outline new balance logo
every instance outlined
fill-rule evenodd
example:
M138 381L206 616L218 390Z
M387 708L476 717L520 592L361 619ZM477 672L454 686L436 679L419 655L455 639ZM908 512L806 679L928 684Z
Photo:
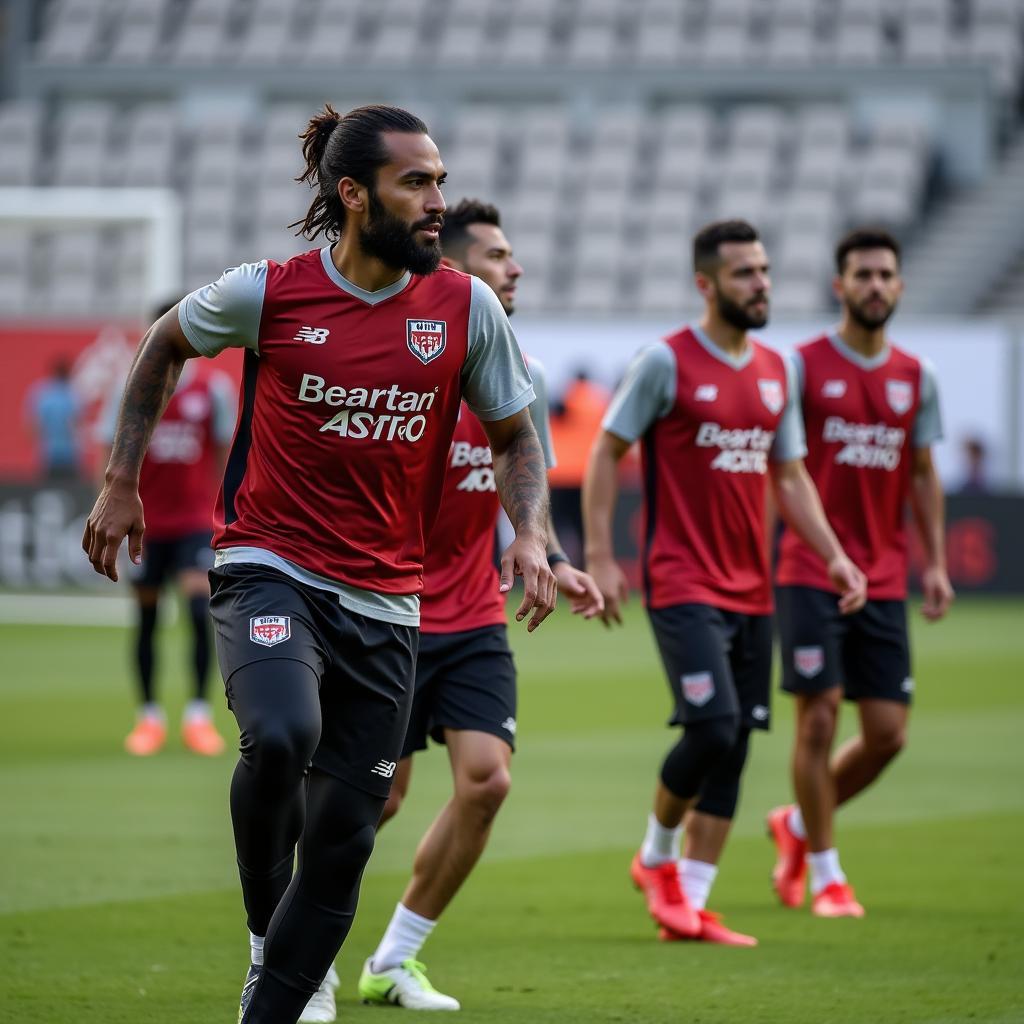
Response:
M397 762L381 760L371 769L371 773L388 779L392 778L397 767Z
M330 332L328 328L317 328L309 326L302 326L292 340L299 341L303 341L311 344L320 345L325 343Z
M517 724L515 719L510 716L505 719L505 721L501 723L501 727L514 736L516 734Z
M712 402L716 401L718 394L718 389L716 385L710 384L704 384L698 386L695 391L695 401L702 402Z

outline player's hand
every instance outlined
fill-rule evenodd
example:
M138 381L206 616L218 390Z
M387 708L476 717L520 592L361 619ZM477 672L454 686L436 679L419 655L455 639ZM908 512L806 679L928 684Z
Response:
M533 615L526 627L531 633L554 609L557 598L557 584L546 559L546 541L542 535L524 533L518 535L502 555L501 562L499 590L503 594L511 591L515 576L523 576L524 597L516 613L516 621L521 621L532 611Z
M592 577L585 572L577 569L567 562L557 562L553 569L559 593L569 600L573 614L580 614L585 619L590 619L604 612L605 603L601 593Z
M605 626L609 627L614 623L622 624L621 607L628 599L629 588L625 575L615 560L611 557L591 561L588 565L588 569L596 584L604 600L604 608L600 616Z
M921 610L923 617L929 621L938 621L946 615L955 596L945 568L931 567L924 570L922 577L923 602Z
M829 579L839 589L840 595L838 606L840 613L846 615L857 611L864 606L867 598L867 580L859 568L843 553L829 561L827 568Z
M82 546L95 570L116 582L118 578L116 563L119 549L123 540L127 535L129 555L133 563L138 564L141 558L143 536L145 528L142 503L136 485L115 482L105 484L96 501L85 527Z

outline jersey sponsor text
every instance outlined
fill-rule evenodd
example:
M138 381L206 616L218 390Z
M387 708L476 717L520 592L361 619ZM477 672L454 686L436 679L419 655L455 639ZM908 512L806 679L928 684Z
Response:
M711 463L711 468L732 473L749 473L766 474L768 467L768 453L774 440L775 432L758 427L746 429L725 429L715 422L702 422L697 432L696 443L698 447L720 448L720 452Z
M879 468L891 472L899 467L907 432L902 428L889 426L884 423L866 424L848 422L839 416L830 416L825 420L822 436L824 442L844 445L835 455L835 462L840 465L847 465L857 468Z

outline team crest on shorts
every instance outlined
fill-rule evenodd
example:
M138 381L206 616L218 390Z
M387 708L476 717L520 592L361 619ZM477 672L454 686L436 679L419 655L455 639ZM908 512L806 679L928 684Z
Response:
M758 385L761 398L764 404L772 414L777 414L782 410L784 402L783 388L780 381L773 379L758 379Z
M913 399L913 388L909 382L896 380L886 380L885 384L886 396L889 405L898 415L902 415L910 409Z
M806 678L812 678L822 671L825 663L824 652L821 646L794 647L794 667L799 674Z
M687 702L697 707L701 707L707 704L714 695L715 691L713 676L709 671L681 675L681 682L684 696Z
M431 362L443 353L446 345L446 321L441 321L407 319L407 342L409 350L424 364Z
M250 618L250 640L257 644L269 647L273 646L290 638L290 616L269 615Z

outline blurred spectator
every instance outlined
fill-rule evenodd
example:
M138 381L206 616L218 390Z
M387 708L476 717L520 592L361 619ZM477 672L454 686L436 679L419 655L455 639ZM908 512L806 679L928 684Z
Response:
M39 442L43 473L47 482L74 481L80 478L80 461L79 423L82 412L82 405L73 388L71 377L71 364L64 356L54 362L49 377L37 382L29 391L26 401L26 417Z
M978 437L974 436L965 438L961 447L963 462L963 472L962 481L958 489L958 493L965 494L987 494L991 490L988 479L987 458L988 453L985 443Z

